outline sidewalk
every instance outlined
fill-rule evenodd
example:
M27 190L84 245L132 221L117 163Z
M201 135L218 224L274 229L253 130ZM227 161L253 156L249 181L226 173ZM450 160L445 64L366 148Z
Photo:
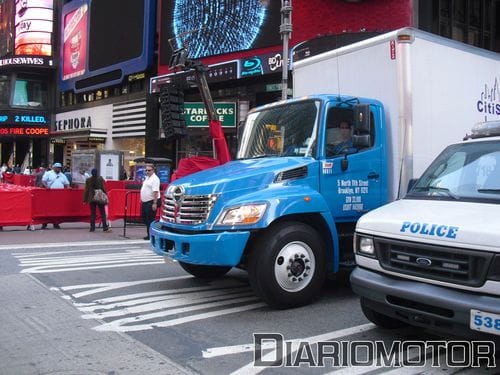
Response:
M101 228L96 228L95 232L89 232L89 223L61 223L61 229L54 229L50 223L45 230L41 230L41 225L35 225L35 231L27 230L25 226L21 227L4 227L0 232L0 245L14 245L25 244L48 243L64 243L90 241L109 241L132 240L142 240L146 235L146 230L145 226L138 226L131 227L127 226L126 234L127 238L123 238L123 219L111 222L111 233L104 233Z

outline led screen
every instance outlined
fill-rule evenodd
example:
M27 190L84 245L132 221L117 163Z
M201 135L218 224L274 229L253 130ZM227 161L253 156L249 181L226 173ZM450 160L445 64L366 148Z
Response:
M0 57L2 57L13 52L13 35L14 27L13 23L14 19L14 0L0 0Z
M64 16L63 40L62 79L66 80L80 76L84 74L86 69L87 43L88 4L84 4Z
M15 55L52 56L52 42L54 7L53 0L16 0L15 11Z
M167 66L172 52L168 40L178 36L174 41L174 49L181 45L188 46L190 58L196 58L276 45L280 44L281 40L279 32L279 27L281 20L280 10L281 2L277 0L209 0L202 1L182 0L164 0L162 4L161 29L160 63Z

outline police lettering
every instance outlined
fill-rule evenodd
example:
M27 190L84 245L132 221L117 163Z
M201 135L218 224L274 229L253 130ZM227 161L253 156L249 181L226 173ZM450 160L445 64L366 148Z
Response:
M419 234L433 236L450 238L455 240L459 228L457 227L437 224L432 224L415 222L411 222L405 221L402 225L400 232L404 233L406 232L410 232L415 234Z

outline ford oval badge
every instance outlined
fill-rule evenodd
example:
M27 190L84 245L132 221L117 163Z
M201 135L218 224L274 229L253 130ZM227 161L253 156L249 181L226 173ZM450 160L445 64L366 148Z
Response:
M432 265L432 261L430 259L426 258L423 258L421 257L416 259L416 262L419 266L428 267Z

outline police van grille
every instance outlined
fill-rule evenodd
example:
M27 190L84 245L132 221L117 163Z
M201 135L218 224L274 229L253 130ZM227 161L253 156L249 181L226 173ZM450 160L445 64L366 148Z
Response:
M176 211L176 202L171 194L166 194L162 211L162 220L166 222L195 225L205 223L217 198L217 195L185 195L183 199L178 205L177 212Z
M382 267L389 271L451 283L476 287L483 285L486 279L487 272L493 257L493 253L475 251L469 250L403 241L392 240L383 238L376 238L375 243L376 251ZM428 265L419 264L418 260Z
M281 182L287 180L297 179L302 178L307 176L308 171L306 166L296 168L285 171L280 172L275 178L275 182Z

